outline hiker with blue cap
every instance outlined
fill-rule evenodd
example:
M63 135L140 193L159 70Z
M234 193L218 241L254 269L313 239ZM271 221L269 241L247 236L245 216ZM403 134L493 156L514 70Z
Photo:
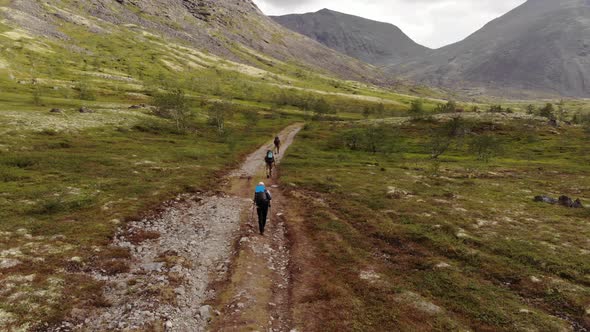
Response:
M257 209L258 216L259 222L259 226L260 234L264 236L264 232L267 221L268 212L271 205L272 196L268 190L263 182L260 182L256 188L255 193L254 199L254 203Z

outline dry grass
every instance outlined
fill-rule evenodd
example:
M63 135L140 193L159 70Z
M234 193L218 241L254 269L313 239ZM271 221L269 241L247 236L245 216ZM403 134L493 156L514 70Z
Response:
M138 245L146 241L155 240L160 238L160 233L153 231L148 231L141 229L133 229L129 234L125 235L125 238L131 243L135 245Z

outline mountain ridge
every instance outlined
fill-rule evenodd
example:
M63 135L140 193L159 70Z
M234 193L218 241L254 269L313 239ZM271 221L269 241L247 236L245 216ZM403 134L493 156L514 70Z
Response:
M118 26L135 26L152 33L158 33L175 40L182 40L204 50L233 61L253 64L243 57L236 48L246 47L254 51L282 61L294 62L322 73L335 75L340 78L375 83L381 83L385 81L382 75L374 68L357 60L338 53L316 42L298 35L284 28L265 16L251 0L174 0L170 1L150 0L143 1L129 0L93 0L75 4L59 0L49 0L42 3L30 0L14 0L8 5L2 7L0 14L13 24L37 35L66 40L68 35L59 28L65 22L81 25L87 25L88 30L95 33L105 33L105 25L114 29Z
M342 13L325 8L316 12L310 13L279 16L271 16L271 18L283 26L313 39L325 45L342 53L374 65L383 66L394 64L408 58L423 54L429 49L415 42L398 27L390 23L375 21L348 14Z
M463 89L472 89L512 96L521 95L516 90L547 93L575 97L590 96L590 21L590 2L583 0L565 0L558 3L547 0L530 0L506 14L492 21L462 41L428 52L424 56L387 68L389 73L424 84Z

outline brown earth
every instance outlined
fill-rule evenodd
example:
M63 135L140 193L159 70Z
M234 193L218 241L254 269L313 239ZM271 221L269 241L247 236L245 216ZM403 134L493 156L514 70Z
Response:
M75 310L70 319L51 329L55 331L77 330L94 331L191 331L243 329L249 326L255 329L285 331L291 326L289 301L290 297L289 249L283 212L286 207L282 196L275 184L277 180L276 174L269 184L275 197L268 231L265 237L258 236L251 213L253 187L264 174L264 154L273 144L269 143L250 155L240 168L224 179L222 191L207 194L183 195L172 201L165 203L157 213L130 224L116 236L112 249L127 249L131 256L111 263L124 264L125 268L113 274L107 269L97 270L91 277L106 283L104 298L109 305L94 311ZM284 149L288 148L302 126L294 124L280 133ZM218 317L210 329L209 323L213 317ZM207 303L217 304L220 310L216 310ZM278 164L283 155L277 157Z

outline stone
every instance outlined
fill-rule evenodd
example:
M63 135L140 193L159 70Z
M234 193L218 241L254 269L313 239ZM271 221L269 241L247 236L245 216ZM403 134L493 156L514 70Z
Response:
M164 263L146 263L141 266L143 270L147 271L148 272L152 272L161 271L164 266Z
M203 319L205 321L210 321L212 317L212 307L209 305L204 305L206 306L202 306L199 310L199 314L202 320Z
M439 269L443 269L450 268L451 266L450 264L443 262L439 263L435 266L435 267Z
M584 207L580 199L573 200L573 199L567 196L563 195L558 198L560 199L554 199L554 198L543 195L544 196L536 196L534 199L535 202L539 202L551 204L557 204L570 208L582 208Z
M82 107L79 109L79 113L88 114L95 113L95 111L86 107Z
M459 238L469 238L469 236L465 230L461 229L456 233L456 237Z
M73 257L69 260L72 262L77 263L82 263L83 259L81 257L77 256Z
M537 277L533 276L531 276L530 279L531 282L536 283L540 283L541 281L542 280Z
M408 195L408 192L399 189L391 186L389 187L388 188L387 197L393 199L399 199L403 197Z
M61 114L65 112L61 109L57 108L54 108L50 110L50 113L56 113Z
M534 199L535 202L541 202L551 204L557 204L557 200L553 198L546 196L542 195L544 196L536 196Z
M0 259L0 269L4 269L11 268L20 264L22 262L16 259Z
M444 312L444 309L431 302L424 298L420 295L416 293L410 292L409 291L403 293L398 299L398 301L404 302L411 305L416 309L424 313L431 315L436 315Z
M169 329L173 327L173 323L171 321L167 321L165 324L165 327Z
M567 196L563 195L559 197L558 202L561 205L570 208L583 208L583 206L580 200L578 199L574 201L573 199Z

